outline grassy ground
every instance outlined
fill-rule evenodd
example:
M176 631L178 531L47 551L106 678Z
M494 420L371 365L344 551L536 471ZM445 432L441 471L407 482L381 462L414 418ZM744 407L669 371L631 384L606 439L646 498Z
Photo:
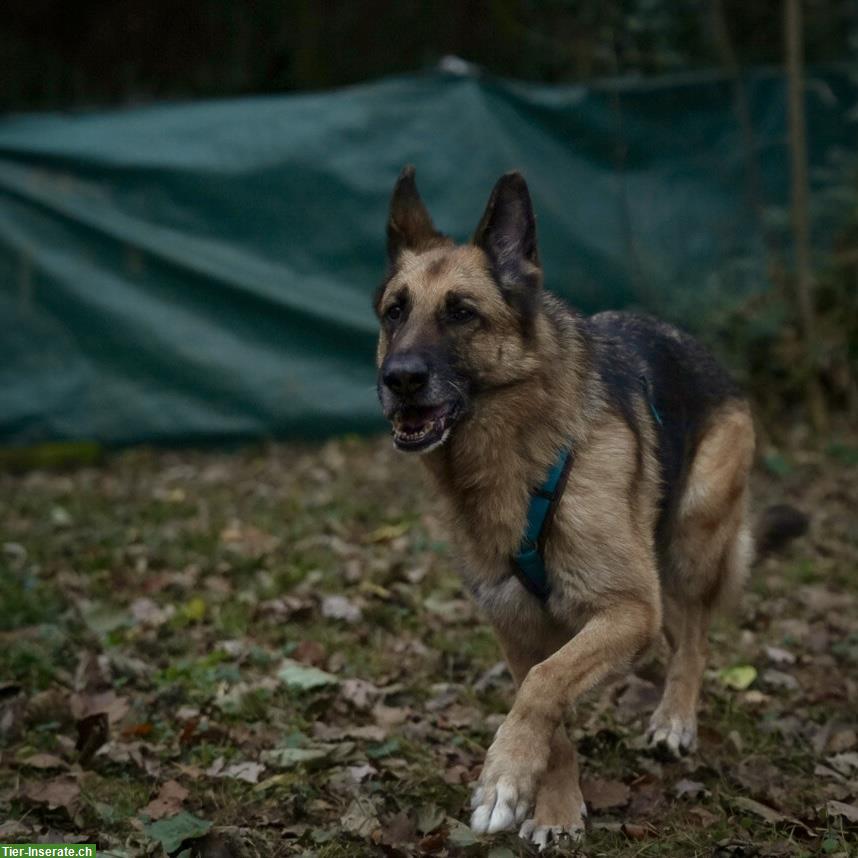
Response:
M130 451L81 470L0 475L0 842L78 840L121 855L168 852L211 856L528 855L514 835L477 840L465 825L469 788L513 691L492 636L461 593L447 544L414 463L393 455L386 441L341 440L318 447L272 446L225 454ZM757 567L739 619L714 629L698 755L678 763L659 761L644 752L638 737L657 696L657 662L582 705L571 721L582 757L591 824L582 852L588 856L858 855L858 460L856 446L840 445L816 453L796 445L766 454L756 483L761 503L788 500L813 513L812 531L782 556Z

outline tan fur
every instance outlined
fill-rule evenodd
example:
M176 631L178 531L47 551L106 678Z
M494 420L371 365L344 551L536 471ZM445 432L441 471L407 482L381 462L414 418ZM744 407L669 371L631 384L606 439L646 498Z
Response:
M637 437L612 407L586 352L586 344L570 330L562 335L540 314L529 337L521 334L517 317L492 280L483 251L477 248L440 246L421 253L404 252L381 298L381 313L404 287L413 301L407 323L379 340L379 365L389 351L439 336L436 320L449 292L466 296L491 323L469 335L465 348L470 373L487 384L472 415L438 448L422 457L446 505L449 526L462 556L466 583L496 630L518 686L514 704L490 748L475 797L475 820L485 829L522 821L525 810L535 808L521 833L556 829L574 835L583 825L577 763L562 722L575 701L607 679L627 671L664 630L673 647L664 699L653 718L649 734L674 750L693 744L696 733L696 706L706 655L706 631L712 609L739 589L751 557L747 521L747 482L753 450L753 430L746 405L735 400L714 415L700 439L678 507L666 568L658 568L654 539L660 492L654 428L643 396L636 403L641 431ZM546 566L551 570L552 594L545 608L510 573L509 559L519 545L531 487L539 484L561 448L574 438L576 457L545 548Z

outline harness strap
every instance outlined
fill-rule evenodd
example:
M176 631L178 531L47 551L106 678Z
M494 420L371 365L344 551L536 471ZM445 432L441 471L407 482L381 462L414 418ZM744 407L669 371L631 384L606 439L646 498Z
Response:
M525 532L518 550L511 559L514 574L528 591L543 603L547 600L551 590L544 559L544 551L546 539L556 512L558 502L563 493L574 458L574 452L571 445L564 449L551 469L544 483L532 491L527 513Z
M548 600L551 590L544 558L545 543L574 460L574 452L571 442L560 454L543 484L531 492L531 499L528 507L525 531L519 549L511 558L513 572L525 588L544 604ZM651 380L644 374L639 379L642 391L653 418L659 426L663 425L662 417L656 406Z

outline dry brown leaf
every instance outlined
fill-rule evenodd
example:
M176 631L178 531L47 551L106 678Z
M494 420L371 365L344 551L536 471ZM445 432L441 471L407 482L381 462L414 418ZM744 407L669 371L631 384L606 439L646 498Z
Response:
M115 724L122 720L130 709L130 703L127 698L117 696L114 691L110 690L94 694L78 693L71 695L70 702L72 715L77 721L99 714L106 714L111 725Z
M630 799L631 791L627 785L619 781L596 778L582 781L582 787L583 797L590 808L597 811L625 806Z
M45 753L36 753L22 760L21 764L28 767L39 769L63 769L68 768L68 764L57 756Z
M378 704L372 709L372 714L377 724L383 727L388 728L398 726L406 722L412 713L412 709L405 707L389 707L383 704Z
M636 840L643 840L650 836L654 835L656 831L654 827L650 825L644 825L625 822L622 826L622 832L631 839Z
M760 817L771 824L788 823L799 827L808 832L807 826L798 820L787 816L776 810L768 806L749 798L743 796L734 799L734 803L738 806Z
M356 603L341 595L331 595L323 598L321 608L322 616L329 619L337 619L342 620L348 623L358 623L362 618L362 610Z
M360 783L379 773L372 765L366 764L359 765L347 767L348 774L355 782Z
M710 827L717 822L719 818L714 814L702 806L696 806L689 809L688 813L694 817L702 828L706 828Z
M139 812L146 815L152 820L156 820L175 815L181 811L183 802L189 794L187 790L174 780L170 780L163 784L157 796Z
M327 655L327 651L324 645L316 641L310 640L301 640L291 654L293 659L299 662L317 667L322 667L326 661Z
M72 816L76 808L80 794L80 788L75 777L64 775L47 782L31 782L25 785L22 791L23 796L35 803L46 804L49 809L63 808Z
M847 728L835 731L828 739L826 749L829 753L841 753L849 750L854 747L858 741L858 735L855 730Z
M826 804L826 809L829 815L834 816L841 816L853 823L858 823L858 805L845 803L840 801L830 800Z
M377 686L370 682L362 679L354 678L342 680L340 688L340 696L357 709L363 711L368 710L381 694L381 690Z
M345 830L361 837L369 837L380 828L380 823L376 814L376 810L372 802L367 799L355 799L349 806L344 814L340 819L340 823Z
M768 806L747 797L737 797L734 802L737 806L754 814L773 824L785 821L788 818L778 811Z
M217 777L231 778L253 784L258 783L259 777L266 767L259 763L248 761L247 762L235 763L223 768L217 775Z
M389 819L387 823L383 826L380 839L382 843L391 846L412 842L416 835L416 825L405 811L401 811Z

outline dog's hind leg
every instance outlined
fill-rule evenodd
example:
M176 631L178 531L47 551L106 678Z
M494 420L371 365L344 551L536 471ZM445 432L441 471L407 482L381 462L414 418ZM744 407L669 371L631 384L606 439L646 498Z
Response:
M663 627L671 650L663 698L651 719L647 734L650 744L675 756L694 750L697 737L697 705L708 652L707 632L713 610L735 600L746 578L752 554L752 542L747 521L747 483L752 460L754 439L752 422L744 404L731 404L715 415L696 452L674 524L663 584Z
M671 651L663 697L650 722L647 732L647 739L650 745L675 756L695 750L697 738L697 708L700 689L708 652L707 634L711 612L702 604L682 605L667 597L664 606L664 628Z

